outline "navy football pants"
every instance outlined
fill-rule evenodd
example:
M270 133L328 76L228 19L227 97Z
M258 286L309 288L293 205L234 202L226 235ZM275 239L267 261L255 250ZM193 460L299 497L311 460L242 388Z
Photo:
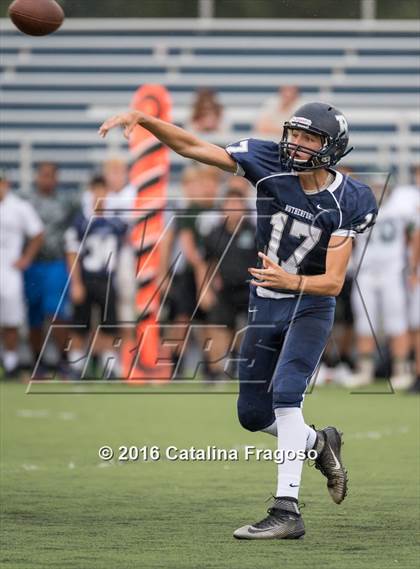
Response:
M238 402L238 414L241 425L248 430L257 431L266 428L275 421L274 409L280 407L300 407L307 386L318 364L325 347L333 325L335 305L335 298L310 295L280 299L261 298L256 295L255 287L251 285L248 326L242 345L239 368L240 390Z

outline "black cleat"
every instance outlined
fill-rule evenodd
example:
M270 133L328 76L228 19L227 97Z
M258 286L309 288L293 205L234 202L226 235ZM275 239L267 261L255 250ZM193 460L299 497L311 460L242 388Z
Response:
M413 384L411 385L407 391L408 393L413 394L420 394L420 377L417 377Z
M252 525L247 525L237 529L233 535L236 539L244 539L248 540L259 539L297 539L302 538L305 533L304 524L298 506L297 501L292 498L283 497L275 498L273 506L268 509L268 516L262 520Z
M10 380L15 380L19 379L20 373L20 366L18 365L8 370L5 369L4 372L4 378Z
M327 479L327 487L333 501L337 504L341 503L346 496L348 481L347 471L344 466L341 459L342 435L335 427L329 426L317 432L317 440L314 449L318 452L318 456L315 460L315 468L319 470Z

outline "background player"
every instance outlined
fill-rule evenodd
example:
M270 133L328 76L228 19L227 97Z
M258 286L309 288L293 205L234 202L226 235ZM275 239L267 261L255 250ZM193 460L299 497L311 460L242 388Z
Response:
M341 112L329 105L313 103L302 106L284 127L280 156L278 143L249 139L229 146L226 150L206 142L171 124L135 111L112 117L100 127L99 134L103 136L113 127L122 126L127 137L137 125L143 126L180 155L244 176L257 188L257 243L264 268L250 270L254 278L250 302L251 322L243 342L240 366L240 394L238 402L239 420L244 427L252 431L264 430L277 435L279 450L298 451L315 448L319 454L316 465L327 478L329 492L337 504L344 499L347 488L347 476L340 459L341 437L337 430L331 427L317 432L305 424L301 408L304 392L324 350L333 322L335 296L340 292L352 248L352 237L368 228L374 221L377 208L371 189L348 177L344 185L341 173L328 168L336 164L345 153L348 143L347 121ZM234 533L234 537L246 539L299 538L305 533L297 502L303 462L287 459L279 467L276 497L268 516L260 522L240 528Z
M93 215L80 212L74 219L71 226L66 233L66 245L67 259L70 275L70 295L74 305L73 323L80 328L73 333L70 354L70 362L74 379L80 379L86 370L86 336L90 331L93 307L97 307L100 313L99 320L100 329L95 347L101 354L102 364L102 377L109 378L117 375L117 356L114 349L117 322L116 305L115 272L121 247L127 227L118 217L105 216L102 211L107 194L107 187L104 179L98 175L91 180L89 191L92 195Z
M365 236L358 242L355 251L355 264L357 268L357 285L352 292L357 337L358 361L358 372L347 380L346 385L354 387L370 384L374 380L375 365L374 358L376 350L374 334L380 327L380 314L382 317L382 329L389 338L392 360L392 374L390 380L394 389L404 389L409 387L412 382L408 359L410 344L408 328L408 298L406 282L407 250L407 237L409 228L415 223L417 213L415 200L417 191L413 189L414 199L401 199L396 188L393 192L385 191L377 222L369 240L368 248ZM384 179L374 181L372 187L379 202L384 192Z
M254 262L257 254L255 246L255 226L252 221L252 216L247 208L248 201L243 192L236 189L228 189L224 196L221 211L222 218L212 230L205 240L204 246L206 254L206 260L209 267L207 273L210 277L215 274L209 285L214 291L214 301L209 308L207 318L208 327L207 334L212 340L209 350L213 366L218 367L218 376L223 378L225 366L224 358L228 346L232 347L232 352L236 352L237 346L232 346L232 340L240 340L240 335L236 334L246 323L249 292L249 287L247 283L248 269ZM228 374L237 377L234 364ZM231 357L232 364L238 358Z
M2 332L3 348L3 365L6 377L14 377L17 373L19 364L18 353L18 331L25 321L25 310L22 272L30 265L42 245L43 239L43 225L38 215L32 206L26 201L11 193L5 172L0 171L0 273L1 277L0 286L0 327Z
M80 205L78 197L71 192L59 191L59 172L56 164L49 162L43 162L37 165L35 176L35 189L27 198L39 215L44 225L44 240L42 246L34 260L24 273L25 292L27 304L31 346L36 364L34 371L34 375L39 378L43 377L46 371L43 364L45 328L48 323L61 324L68 322L70 315L70 306L65 293L68 275L65 259L64 242L64 234ZM66 372L65 356L66 331L64 326L54 326L52 332L59 354L61 371Z
M417 221L412 241L412 247L410 253L410 273L409 277L410 293L410 316L411 314L410 324L415 361L415 381L410 387L411 393L420 393L420 207L417 213Z
M183 193L186 199L185 208L177 220L177 227L179 238L179 243L186 262L182 271L179 276L177 298L180 321L187 323L205 323L211 306L215 303L215 295L213 290L208 287L204 295L201 295L207 275L207 267L205 259L205 240L219 220L219 213L213 208L220 189L220 172L216 169L208 166L194 165L185 170L182 177L183 185ZM205 350L200 347L206 345L208 335L203 326L199 326L194 339L199 346L202 353L203 365L202 371L205 381L216 381L218 369L216 365L211 362ZM201 300L197 310L197 301L200 296Z

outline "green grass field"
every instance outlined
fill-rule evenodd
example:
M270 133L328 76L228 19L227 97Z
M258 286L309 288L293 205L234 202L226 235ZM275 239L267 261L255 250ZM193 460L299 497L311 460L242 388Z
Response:
M290 541L245 542L232 539L232 531L240 525L260 519L268 505L265 501L275 489L275 465L269 462L168 462L102 463L97 454L99 446L144 445L200 447L211 445L227 449L243 445L274 446L274 437L242 431L235 416L236 395L205 391L192 395L178 393L162 395L157 388L146 394L134 387L107 394L73 394L70 386L56 395L25 394L26 385L1 383L2 473L1 482L2 542L1 555L3 568L114 568L175 569L344 568L413 568L417 566L416 531L418 527L418 463L419 398L402 395L356 395L331 387L317 389L305 400L305 415L308 422L339 425L345 433L344 455L350 478L350 495L340 507L331 502L322 475L305 465L301 500L306 503L303 513L307 532L304 540Z

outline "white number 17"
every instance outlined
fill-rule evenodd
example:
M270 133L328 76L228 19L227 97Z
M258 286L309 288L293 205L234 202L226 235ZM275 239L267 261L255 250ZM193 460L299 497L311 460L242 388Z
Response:
M298 238L305 237L301 244L299 245L286 261L281 261L281 267L290 273L297 274L299 265L305 257L316 245L319 242L322 232L319 228L313 226L295 219L294 218L290 231L290 235ZM270 220L271 225L273 226L267 254L269 258L278 263L279 259L277 254L279 249L281 239L289 216L285 212L280 212L273 215Z

